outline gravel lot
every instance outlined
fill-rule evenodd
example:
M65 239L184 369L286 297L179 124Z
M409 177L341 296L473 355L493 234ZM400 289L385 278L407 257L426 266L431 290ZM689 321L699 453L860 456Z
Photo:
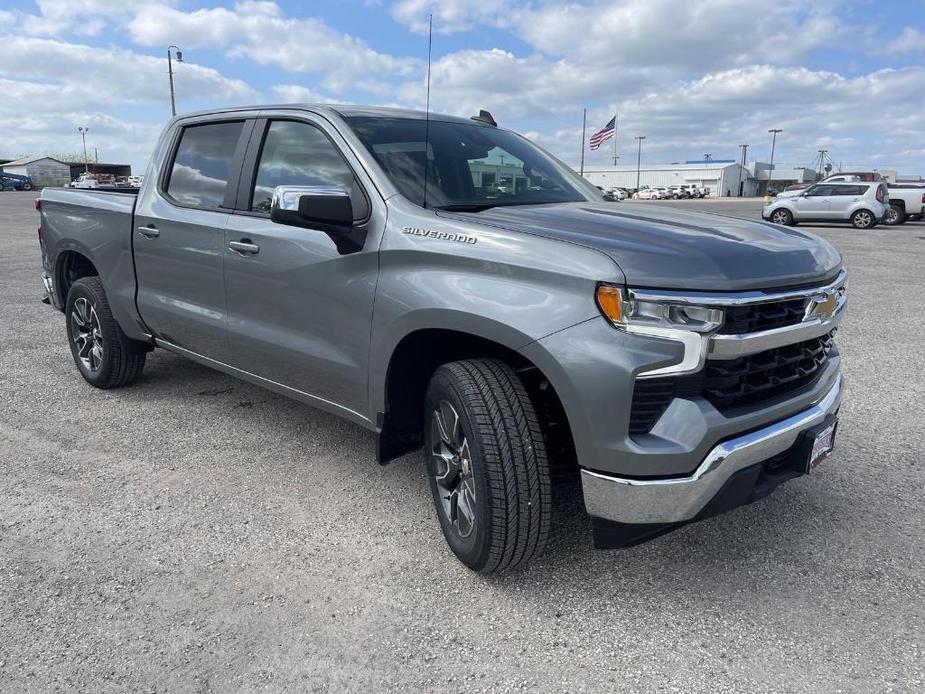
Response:
M677 531L634 549L606 552L593 551L577 488L562 489L557 499L554 537L545 556L522 573L491 578L475 576L456 562L441 538L417 455L383 468L375 465L371 435L345 422L157 350L137 386L105 393L85 385L70 359L61 314L41 303L34 194L0 193L0 291L5 301L0 330L0 691L439 691L920 692L924 690L925 540L923 441L925 437L925 320L925 222L861 232L837 225L819 230L843 251L851 268L849 317L839 335L848 383L836 453L811 477L794 480L758 504ZM671 203L755 218L760 202L694 201Z

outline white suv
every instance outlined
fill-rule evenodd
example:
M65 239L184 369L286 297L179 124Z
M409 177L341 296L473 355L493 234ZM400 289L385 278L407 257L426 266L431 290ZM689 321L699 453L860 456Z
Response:
M834 182L818 183L792 197L778 198L763 207L762 218L777 224L790 225L799 222L850 222L855 228L864 229L873 227L882 220L888 208L888 195L886 185L882 182Z

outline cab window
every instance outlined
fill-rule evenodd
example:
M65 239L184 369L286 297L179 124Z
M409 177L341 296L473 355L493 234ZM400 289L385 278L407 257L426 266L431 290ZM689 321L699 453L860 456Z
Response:
M169 197L182 205L209 209L218 207L223 203L226 189L230 176L231 163L244 125L243 121L190 126L184 128L174 159L166 190Z
M278 120L271 122L265 136L257 168L254 187L249 208L251 211L269 214L274 191L277 186L314 186L343 188L350 194L356 220L363 220L368 215L368 204L351 169L333 143L319 128L303 122Z

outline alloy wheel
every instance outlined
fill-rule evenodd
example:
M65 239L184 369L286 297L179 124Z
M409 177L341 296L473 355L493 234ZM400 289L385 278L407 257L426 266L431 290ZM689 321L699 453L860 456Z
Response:
M891 206L887 210L884 218L884 222L890 225L894 224L898 221L899 215L898 211L895 207Z
M432 455L435 463L434 472L443 510L451 525L460 537L465 538L472 533L476 520L476 502L475 483L469 446L458 413L448 401L440 400L432 415Z
M872 217L869 212L861 211L856 213L854 219L854 225L858 228L864 229L870 227L872 223Z
M103 356L103 340L98 317L95 310L88 300L82 297L74 302L70 318L72 323L72 339L76 347L78 356L81 362L88 371L95 373L101 368Z
M776 224L786 225L788 221L788 216L786 212L782 210L778 210L771 214L771 221Z

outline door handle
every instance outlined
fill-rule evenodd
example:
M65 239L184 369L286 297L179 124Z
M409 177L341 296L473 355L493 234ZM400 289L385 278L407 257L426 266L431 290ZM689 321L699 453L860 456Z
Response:
M147 238L152 239L158 237L160 233L158 229L152 226L146 227L138 227L137 230L141 235Z
M241 241L230 241L228 245L230 249L242 255L253 255L259 253L259 246L250 242L250 241L246 239Z

